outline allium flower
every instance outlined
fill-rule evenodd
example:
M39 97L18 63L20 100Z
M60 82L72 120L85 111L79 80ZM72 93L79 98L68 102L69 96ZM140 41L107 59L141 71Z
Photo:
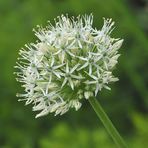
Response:
M77 111L81 106L81 98L89 99L89 98L97 95L99 91L103 88L110 89L108 85L110 82L114 82L119 80L113 76L112 71L116 64L119 56L118 51L122 44L123 40L113 38L110 36L114 22L112 22L112 19L104 19L104 24L101 30L94 29L92 26L93 24L93 15L78 16L75 20L75 18L69 18L63 15L56 19L54 27L51 23L45 28L38 26L36 31L34 30L35 34L39 40L35 43L26 44L24 49L20 50L20 57L16 67L20 70L17 73L17 81L24 83L22 85L25 89L25 93L17 95L24 98L19 100L26 100L26 105L33 103L33 111L41 111L36 117L43 116L53 112L57 115L59 114L61 115L67 112L71 108L75 108Z

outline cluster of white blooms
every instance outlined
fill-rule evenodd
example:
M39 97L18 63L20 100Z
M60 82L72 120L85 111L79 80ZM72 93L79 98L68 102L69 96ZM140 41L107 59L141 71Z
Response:
M45 28L38 26L36 31L34 30L35 34L39 40L37 43L32 43L25 45L24 49L20 50L20 57L16 67L20 70L16 72L18 81L24 84L22 85L25 89L25 93L17 95L24 98L19 100L26 100L26 105L33 103L33 111L40 111L40 113L35 117L39 117L54 112L56 116L58 114L62 115L70 109L68 108L75 108L77 111L81 106L80 100L84 98L88 99L97 95L97 94L102 88L111 89L108 87L108 83L117 81L118 79L113 76L112 71L116 64L119 56L118 51L122 44L123 40L115 39L110 36L114 22L110 19L104 19L104 24L101 30L94 29L92 26L93 24L93 15L78 16L75 20L75 18L69 18L63 15L56 19L54 27L49 21L49 25Z

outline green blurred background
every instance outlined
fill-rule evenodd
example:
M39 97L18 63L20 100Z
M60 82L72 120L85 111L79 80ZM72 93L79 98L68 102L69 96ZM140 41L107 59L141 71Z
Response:
M145 0L41 0L0 0L0 148L116 148L112 140L108 135L102 124L98 119L88 102L84 100L82 108L77 112L71 109L66 115L54 117L52 114L35 120L35 113L31 111L31 105L26 107L24 106L24 102L17 102L16 93L22 91L20 88L20 84L15 81L15 76L13 75L14 67L18 54L19 49L29 42L35 42L36 38L31 30L38 24L43 26L47 25L47 20L53 20L56 16L67 13L71 16L76 16L80 14L89 14L92 12L94 16L94 26L100 28L103 23L102 17L111 17L116 23L116 28L113 34L116 37L124 38L124 43L120 52L122 54L119 60L119 63L115 72L115 75L119 77L120 81L111 85L112 91L102 90L98 97L98 98L104 108L121 134L128 144L130 148L146 148L148 144L148 70L148 2Z

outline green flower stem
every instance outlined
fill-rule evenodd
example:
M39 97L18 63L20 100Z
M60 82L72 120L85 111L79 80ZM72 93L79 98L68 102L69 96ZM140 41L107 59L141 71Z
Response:
M104 111L99 102L94 98L92 98L88 99L89 102L93 108L97 115L100 119L108 132L112 138L119 148L127 148L126 143L125 145L124 141L116 129L111 121L108 117L106 113Z

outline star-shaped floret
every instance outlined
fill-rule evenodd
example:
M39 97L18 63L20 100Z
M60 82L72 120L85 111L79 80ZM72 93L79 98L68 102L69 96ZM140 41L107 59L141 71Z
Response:
M87 67L89 68L89 75L93 74L92 73L93 66L96 66L94 67L99 68L97 64L98 61L102 58L102 54L98 53L96 53L88 52L88 57L83 57L79 56L78 58L84 61L85 61L84 65L81 66L78 70L78 71Z
M51 73L52 73L59 78L61 78L60 73L61 75L61 72L57 70L60 68L65 65L65 63L58 65L55 64L55 59L53 55L51 57L51 61L50 66L48 63L48 65L45 63L46 70ZM50 76L52 76L51 74Z
M80 76L73 74L76 70L78 68L79 64L76 64L71 70L67 61L66 66L66 68L64 73L60 74L64 77L64 80L61 87L63 87L68 81L70 85L70 86L72 89L73 90L74 90L74 86L73 79L78 79L79 80L84 78L81 76Z
M100 83L101 77L99 73L100 72L97 72L97 76L88 74L93 80L84 82L84 83L89 85L90 84L95 84L96 86L95 93L95 97L100 89L101 91L101 84Z
M73 44L74 46L74 42L68 43L68 41L67 40L65 44L63 43L64 44L56 48L59 50L55 53L53 54L55 55L59 55L60 59L63 64L65 57L66 53L67 54L73 57L75 57L75 55L70 51L75 48L74 47Z

